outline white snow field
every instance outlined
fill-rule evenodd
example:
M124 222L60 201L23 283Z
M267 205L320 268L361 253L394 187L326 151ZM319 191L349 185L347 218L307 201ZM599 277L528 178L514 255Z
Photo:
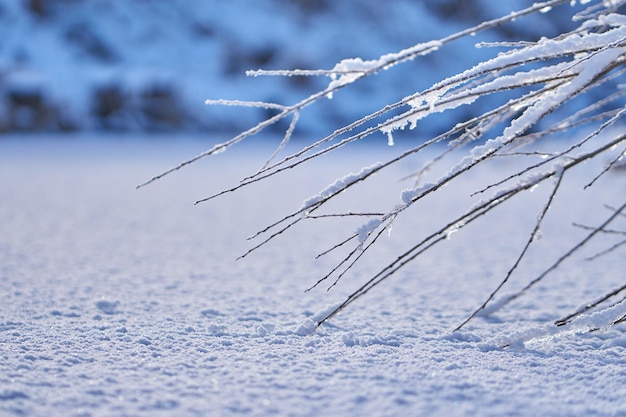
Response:
M232 185L262 164L272 148L245 145L203 161L140 190L133 188L162 170L211 146L204 141L179 138L1 138L0 148L0 416L626 416L626 336L624 324L588 333L596 317L590 314L568 326L556 327L551 323L623 283L623 253L615 251L591 263L583 258L612 245L605 239L594 240L584 253L569 260L517 301L487 317L477 317L459 332L451 331L479 306L505 275L526 240L549 189L539 189L453 236L420 260L408 266L316 330L314 322L401 251L436 220L463 205L457 201L504 166L494 166L472 175L397 224L375 253L327 293L326 286L303 292L335 264L333 256L312 259L360 225L339 219L311 221L239 261L234 260L252 246L245 238L291 211L339 177L375 161L381 152L390 152L385 142L334 156L315 165L197 206L192 202ZM605 204L620 204L626 180L623 172L611 172L584 193L575 175L553 206L539 242L502 292L506 294L522 287L585 235L585 231L570 224L574 221L592 226L606 218ZM358 204L396 198L407 185L398 180L411 170L408 161L345 200ZM590 163L577 173L583 179L596 174L599 167Z

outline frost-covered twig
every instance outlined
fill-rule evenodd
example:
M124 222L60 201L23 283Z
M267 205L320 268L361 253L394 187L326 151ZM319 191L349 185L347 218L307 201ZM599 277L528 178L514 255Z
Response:
M471 28L456 33L435 41L418 44L399 52L381 56L378 60L370 61L363 61L357 58L344 60L339 63L329 73L333 79L327 88L312 95L291 106L284 106L283 110L274 116L259 123L253 127L239 134L227 141L216 145L212 148L153 177L149 180L136 187L140 188L160 179L201 159L224 151L233 145L260 132L291 114L299 111L325 97L331 97L337 91L349 85L362 78L390 68L398 64L432 52L444 45L475 34L548 8L570 1L571 0L552 0L534 4L523 10L512 13L506 16L481 23ZM301 75L300 70L290 70L281 75ZM309 75L321 75L317 70ZM338 72L342 74L339 79L335 78ZM262 73L256 72L250 75L256 75Z
M524 9L433 41L420 43L397 52L383 55L374 60L344 59L328 70L254 70L247 73L251 76L321 76L331 78L326 87L292 105L231 100L212 100L209 104L264 107L277 113L225 142L152 178L141 187L202 158L222 151L285 119L291 120L280 144L261 168L244 178L236 185L199 200L196 204L236 191L287 172L376 134L385 136L389 145L394 145L394 134L401 130L416 128L427 119L465 107L482 111L448 127L444 132L424 140L384 160L338 179L296 208L260 230L249 239L260 239L243 257L257 250L303 221L317 221L329 217L367 217L364 224L318 255L323 256L341 248L347 252L326 275L317 280L311 288L327 280L334 286L370 251L391 223L453 182L460 181L476 169L497 158L525 159L525 163L513 172L503 174L478 190L470 190L470 196L492 192L492 196L475 204L461 214L441 221L430 234L415 237L416 243L362 283L339 305L317 323L322 323L448 238L451 234L488 215L497 207L551 179L556 181L521 251L500 283L485 300L457 329L461 328L487 307L494 309L494 298L517 270L545 219L560 187L564 173L585 162L618 149L618 155L611 154L608 165L588 182L589 187L619 162L626 151L626 136L616 127L626 115L624 78L626 74L626 16L618 13L626 1L584 0L585 9L572 16L578 26L552 38L537 36L537 40L478 43L480 47L497 47L501 52L471 68L465 68L421 91L411 92L406 96L336 129L329 134L302 146L286 156L278 157L292 137L305 108L328 98L361 79L435 51L452 42L535 13L548 13L558 5L578 3L570 0L553 0L534 4ZM346 190L371 181L372 177L418 153L428 157L422 168L410 176L415 181L384 212L379 209L324 213L327 202L341 198ZM512 298L496 303L500 308L536 284L595 236L607 232L606 226L624 211L624 206L614 210L604 224L590 229L586 237ZM566 132L572 139L562 142L549 142L554 149L545 152L540 145ZM427 172L443 164L444 174L429 182L425 180ZM611 247L611 251L621 247L621 242ZM445 143L447 148L435 147Z
M400 256L375 275L356 291L319 323L320 324L335 315L357 299L410 263L437 244L447 239L451 230L455 231L466 226L516 195L522 192L533 188L538 184L554 176L561 176L565 172L605 151L612 148L615 144L625 140L626 136L622 136L617 139L589 153L584 154L562 166L558 166L551 171L529 178L506 190L496 193L491 199L481 202L464 214L456 218L425 238ZM596 234L620 214L626 204L614 212L604 224L595 229L581 242L565 254L554 264L531 282L519 292L509 297L504 303L499 303L500 307L516 299L555 269L566 259L583 246ZM555 194L558 187L554 187ZM547 205L543 210L547 211Z

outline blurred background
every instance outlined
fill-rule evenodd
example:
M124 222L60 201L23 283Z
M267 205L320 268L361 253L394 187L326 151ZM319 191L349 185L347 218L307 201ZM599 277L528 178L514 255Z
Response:
M456 31L530 5L526 0L495 1L491 0L359 0L342 1L320 0L0 0L0 132L4 134L18 132L146 132L155 133L189 131L215 133L230 133L247 128L267 116L264 110L205 106L205 99L239 99L293 104L328 84L325 77L245 77L245 71L251 69L330 69L341 59L355 57L370 59L406 48L416 43L440 38ZM549 37L571 26L571 12L540 14L522 21L444 48L439 52L385 72L336 95L331 106L313 106L301 120L295 135L323 133L412 93L479 61L494 51L472 47L478 40L513 39L536 40L539 33ZM434 124L425 129L438 129Z

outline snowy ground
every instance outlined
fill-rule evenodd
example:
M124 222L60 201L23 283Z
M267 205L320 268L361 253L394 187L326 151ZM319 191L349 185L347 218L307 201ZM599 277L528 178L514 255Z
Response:
M302 292L332 266L332 260L313 261L311 257L338 239L334 223L318 222L278 241L242 261L233 260L248 248L244 237L293 208L345 170L353 158L347 156L327 161L323 171L304 170L276 183L293 199L288 202L265 184L194 208L194 200L233 184L245 173L244 159L261 163L260 148L242 149L239 155L221 155L137 192L133 187L169 166L209 146L200 140L59 139L0 139L0 416L203 416L274 415L295 416L502 415L593 416L626 415L626 335L623 327L590 334L557 333L548 323L623 282L623 260L617 252L598 264L573 260L520 301L489 318L478 318L459 334L450 332L478 305L502 277L522 245L541 199L520 201L473 233L457 233L445 247L386 283L314 333L309 326L314 317L338 301L364 278L369 264L332 291ZM624 191L624 178L614 174L583 199L565 199L554 207L559 217L592 223L602 212L601 203L610 203ZM557 235L546 229L546 243L511 285L521 287L535 270L550 264L582 232L569 226ZM425 227L452 205L445 203L395 229L380 251L381 259L408 245L413 231ZM380 184L365 193L367 198L384 194L387 190ZM406 172L390 172L398 179Z

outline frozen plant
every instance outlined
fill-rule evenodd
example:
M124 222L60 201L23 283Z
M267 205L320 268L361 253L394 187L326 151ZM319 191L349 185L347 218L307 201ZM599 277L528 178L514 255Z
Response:
M331 287L349 271L406 210L421 203L451 183L491 160L509 158L524 161L514 172L504 174L488 186L473 193L484 197L460 214L438 225L432 233L418 237L414 245L371 276L340 304L317 321L319 325L449 237L518 195L526 193L544 183L551 189L524 246L500 283L456 330L461 328L479 313L487 314L505 305L536 284L597 235L625 233L611 226L626 215L626 199L621 206L608 208L605 220L597 225L578 225L586 231L586 237L573 245L543 273L528 282L522 291L498 299L501 290L517 269L535 240L565 177L581 163L592 160L607 160L606 167L589 178L588 188L610 170L619 166L626 150L626 133L616 127L626 113L623 78L626 70L626 16L619 13L626 0L552 0L542 2L440 39L420 44L373 60L344 59L329 70L254 70L248 76L326 76L331 79L326 87L293 105L225 100L208 100L207 104L258 107L272 110L274 114L255 126L151 179L140 187L208 156L221 152L285 119L289 121L282 142L263 167L234 186L197 202L201 203L301 166L349 144L383 133L391 146L398 131L416 128L425 119L481 102L480 114L454 124L441 134L402 150L389 159L338 179L319 193L305 201L297 210L270 224L252 237L259 240L243 257L288 231L296 224L329 216L363 217L362 226L323 254L347 247L346 254L328 274L320 278L314 286L328 280ZM538 13L556 13L572 14L575 29L551 38L543 37L530 41L483 43L476 46L496 51L491 58L388 105L284 156L279 156L290 139L304 110L309 106L329 98L362 79L431 53L450 43ZM395 205L385 212L360 212L324 213L322 207L356 185L365 183L382 171L417 153L430 158L419 172L414 173L415 184L402 193ZM566 325L588 311L605 305L626 290L623 285L554 324ZM619 301L608 307L615 313L604 325L609 326L626 320L625 302ZM436 165L445 167L445 174L429 182L422 182L425 173ZM566 131L572 140L552 140ZM624 245L626 239L606 249L612 251Z

